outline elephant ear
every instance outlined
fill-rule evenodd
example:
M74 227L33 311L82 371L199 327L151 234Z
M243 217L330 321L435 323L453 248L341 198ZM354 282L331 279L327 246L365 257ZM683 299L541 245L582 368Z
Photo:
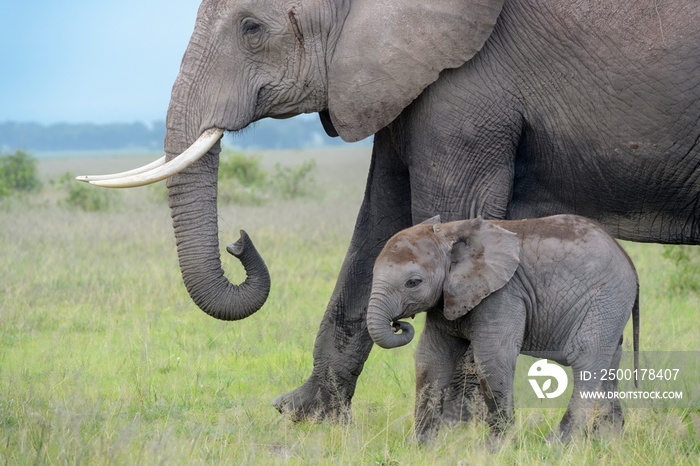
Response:
M421 224L430 225L434 225L432 226L439 224L441 221L440 215L438 214L419 223Z
M477 219L449 223L443 225L446 237L452 243L451 256L451 264L443 285L444 315L449 320L453 320L464 315L480 303L484 298L501 288L511 279L519 264L520 242L516 234L478 217Z
M366 138L390 123L429 85L435 81L443 69L459 67L473 57L482 47L492 31L504 0L351 0L350 8L331 59L328 74L328 104L333 127L345 141L352 142Z

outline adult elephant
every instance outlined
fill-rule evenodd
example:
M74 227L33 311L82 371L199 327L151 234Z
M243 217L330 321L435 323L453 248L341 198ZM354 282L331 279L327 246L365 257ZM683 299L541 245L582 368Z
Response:
M440 213L444 222L471 217L520 219L572 212L600 221L615 237L637 241L698 244L700 234L700 3L690 0L669 0L665 2L526 0L204 0L199 10L196 26L172 92L165 144L168 163L142 174L82 179L110 186L129 186L168 177L169 198L183 278L192 298L202 309L218 318L237 319L251 313L250 296L242 298L223 277L218 249L216 194L219 138L224 130L237 131L262 118L318 112L326 132L352 142L374 134L374 147L365 196L349 249L315 343L313 375L299 388L275 400L275 406L300 418L316 411L327 415L349 405L360 372L373 344L364 325L374 260L389 237L410 225ZM175 156L185 151L195 162L188 166Z

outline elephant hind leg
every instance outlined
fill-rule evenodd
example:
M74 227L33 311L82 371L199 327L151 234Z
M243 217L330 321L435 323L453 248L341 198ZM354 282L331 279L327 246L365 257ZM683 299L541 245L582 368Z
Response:
M602 423L610 423L622 425L623 420L621 406L618 400L605 398L609 391L616 391L617 382L606 382L599 380L605 369L617 370L621 356L621 346L618 345L614 351L598 353L594 358L586 358L587 362L582 364L576 360L572 365L574 380L573 392L568 407L559 425L559 440L567 442L576 431L582 431L588 434L596 431ZM582 380L582 373L595 374L586 380ZM548 438L552 439L552 433Z
M601 418L600 423L595 427L599 427L605 424L607 424L618 430L624 426L624 416L619 398L616 397L609 401L606 414ZM607 393L617 393L618 383L617 378L612 378L603 383L602 390ZM622 355L622 346L619 344L612 359L610 369L618 370ZM623 341L620 338L620 344Z

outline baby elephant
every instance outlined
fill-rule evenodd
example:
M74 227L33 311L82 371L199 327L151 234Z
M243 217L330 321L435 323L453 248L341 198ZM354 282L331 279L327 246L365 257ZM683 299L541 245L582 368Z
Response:
M560 436L567 439L573 428L604 419L622 425L622 411L618 400L596 403L579 395L584 391L616 391L617 381L580 380L581 371L598 372L619 367L623 331L631 312L633 316L634 349L638 352L638 279L632 262L615 240L593 221L573 215L560 215L545 218L517 221L487 221L480 218L441 224L437 217L400 232L389 240L376 260L367 316L367 327L374 342L385 349L406 345L413 338L413 326L399 320L427 310L425 327L416 352L416 433L422 441L438 426L444 406L450 402L445 396L453 382L456 366L472 356L488 411L487 416L492 432L500 434L513 417L513 382L517 356L521 353L552 360L572 367L574 375L573 394L560 425Z

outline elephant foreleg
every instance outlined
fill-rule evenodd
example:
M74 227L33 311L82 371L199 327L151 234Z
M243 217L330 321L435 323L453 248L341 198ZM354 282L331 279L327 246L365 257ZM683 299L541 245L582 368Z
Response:
M469 347L469 341L448 335L440 328L440 324L446 322L440 314L441 310L427 313L426 322L415 354L416 376L415 424L415 434L419 441L424 443L433 437L444 420L443 416L445 405L455 401L446 398L454 381L455 368L466 359Z
M474 362L473 351L471 346L460 359L455 366L453 375L445 394L442 409L442 421L449 425L454 425L468 422L475 417L485 420L486 408L483 395L477 374L476 366Z
M514 418L514 410L513 389L516 361L519 351L518 347L500 347L493 345L483 350L475 346L475 361L478 366L480 382L488 412L486 418L492 434L499 436L503 434Z
M350 402L355 390L356 382L373 344L366 327L366 315L369 296L371 290L372 270L376 258L387 240L397 232L412 225L410 185L408 171L396 152L392 143L389 130L385 129L376 134L365 196L356 223L354 233L332 296L320 326L314 348L314 366L311 376L302 386L277 398L272 404L281 412L287 412L295 421L315 416L341 416L349 414Z

